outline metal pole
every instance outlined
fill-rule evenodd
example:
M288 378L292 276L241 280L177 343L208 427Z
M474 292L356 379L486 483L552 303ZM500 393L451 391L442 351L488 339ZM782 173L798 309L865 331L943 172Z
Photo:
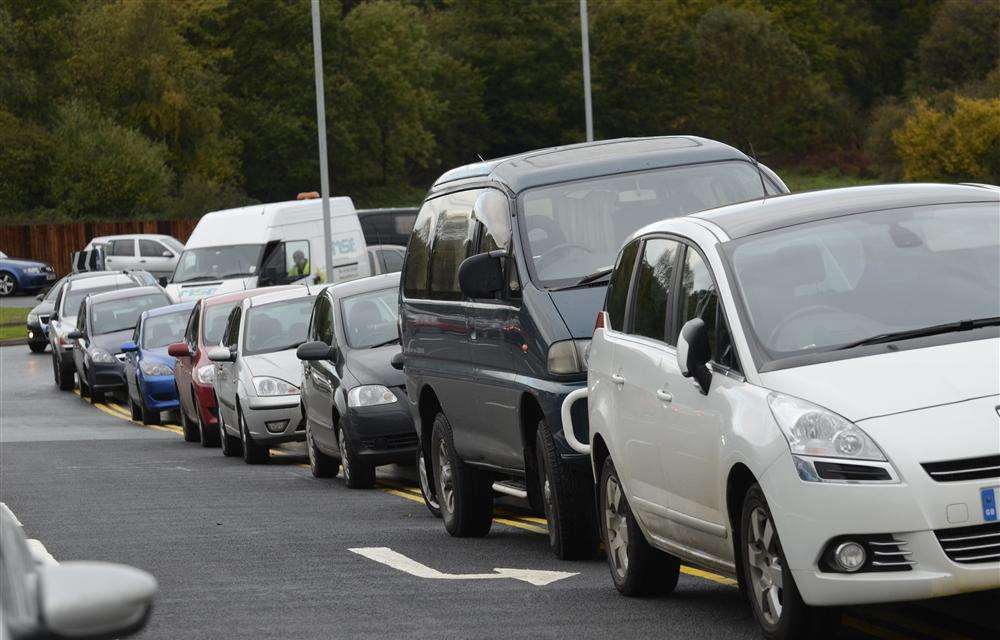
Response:
M326 129L322 50L320 20L320 5L319 0L312 0L312 26L314 57L318 139L323 221L325 266L325 282L331 282L333 252L332 251L330 206L329 202L330 190L328 167Z
M580 0L581 37L582 41L583 73L585 110L586 130L587 142L594 141L593 126L593 119L591 93L589 38L589 29L587 0Z

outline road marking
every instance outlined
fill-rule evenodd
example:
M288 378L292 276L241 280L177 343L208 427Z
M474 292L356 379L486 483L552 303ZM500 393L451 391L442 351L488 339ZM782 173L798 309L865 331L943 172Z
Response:
M524 569L494 568L494 573L466 574L448 574L426 566L399 553L387 547L375 547L371 548L351 548L350 551L413 576L428 579L459 580L513 579L525 582L537 586L545 586L554 582L577 575L577 572L568 572Z
M697 577L715 582L727 586L735 586L738 584L736 580L717 574L684 565L680 568L681 572L694 577Z

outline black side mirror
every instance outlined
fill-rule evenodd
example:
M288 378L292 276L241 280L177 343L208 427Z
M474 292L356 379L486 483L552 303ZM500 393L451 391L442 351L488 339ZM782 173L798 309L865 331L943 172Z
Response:
M401 351L394 354L391 359L390 363L393 368L397 370L403 370L404 366L404 357Z
M460 264L458 275L460 290L466 297L476 299L492 298L503 289L504 281L502 259L505 253L502 249L469 257Z
M336 360L338 352L337 347L328 345L321 341L314 341L301 344L296 350L296 354L299 359L305 361Z
M73 330L67 334L67 338L71 340L77 340L82 338L83 336L82 332L78 330Z
M708 329L704 322L701 318L694 318L683 325L677 343L677 358L680 371L684 377L694 377L704 394L708 393L710 386L712 374L708 366L711 356L708 338Z
M165 276L160 276L157 281L158 283L161 287L165 287L169 285L169 278Z

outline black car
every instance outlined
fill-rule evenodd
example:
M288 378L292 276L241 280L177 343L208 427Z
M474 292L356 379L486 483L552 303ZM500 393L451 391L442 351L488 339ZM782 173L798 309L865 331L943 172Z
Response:
M588 457L571 450L562 433L561 404L571 391L585 386L587 349L597 314L604 301L608 275L624 240L640 227L661 219L788 191L778 176L733 147L700 137L674 136L604 141L547 149L461 167L445 173L435 182L421 208L407 249L400 299L401 339L407 391L429 476L423 491L433 512L437 502L447 530L454 536L483 536L491 529L494 492L525 498L546 514L552 550L560 558L591 556L597 551L593 480ZM578 401L572 408L574 426L586 431L586 403Z
M374 485L376 466L394 463L412 463L417 452L417 439L405 394L403 374L392 366L392 358L399 353L397 320L399 273L365 278L328 287L317 296L310 324L309 341L299 346L296 354L303 362L301 394L306 425L306 440L312 474L318 477L334 476L343 465L345 483L351 488L366 488Z
M122 344L129 340L142 312L171 304L167 294L158 286L143 286L89 295L81 303L77 315L76 328L66 336L73 341L72 353L76 373L80 381L80 392L83 397L89 396L92 402L102 402L106 393L118 394L125 400L126 382L123 366L124 354L121 349Z

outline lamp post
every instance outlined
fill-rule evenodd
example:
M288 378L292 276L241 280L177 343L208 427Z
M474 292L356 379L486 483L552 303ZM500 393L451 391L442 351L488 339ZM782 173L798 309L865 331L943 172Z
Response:
M325 282L331 282L333 256L332 251L330 205L329 201L330 191L327 152L325 109L322 51L320 20L320 5L319 0L311 0L315 77L315 81L320 172L323 222L325 265Z
M586 130L587 141L590 142L594 140L593 129L593 120L591 90L590 65L589 40L589 26L587 0L580 0L580 13L583 67L584 98Z

